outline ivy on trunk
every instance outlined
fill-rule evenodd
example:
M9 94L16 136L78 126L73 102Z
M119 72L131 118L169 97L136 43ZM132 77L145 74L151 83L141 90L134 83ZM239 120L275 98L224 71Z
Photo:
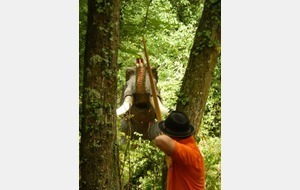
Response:
M103 1L99 0L88 0L88 16L84 63L84 74L82 104L82 117L80 129L81 138L80 147L80 189L84 190L97 189L120 189L120 179L118 159L118 146L116 142L116 115L115 111L116 105L117 77L115 73L117 73L117 55L119 39L120 0Z
M187 68L185 73L180 91L178 95L177 105L176 109L183 111L188 115L191 120L190 122L195 126L196 132L198 132L205 108L206 103L213 76L213 72L220 54L221 36L221 0L216 0L212 1L207 0L204 5L204 9L195 35L194 42L191 50Z

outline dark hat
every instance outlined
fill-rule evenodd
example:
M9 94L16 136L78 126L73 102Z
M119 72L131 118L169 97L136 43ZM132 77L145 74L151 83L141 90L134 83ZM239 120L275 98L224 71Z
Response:
M183 112L177 111L172 111L164 121L159 122L159 124L158 125L160 130L165 134L172 137L187 137L193 134L194 130L194 127L189 123L189 119L188 118Z

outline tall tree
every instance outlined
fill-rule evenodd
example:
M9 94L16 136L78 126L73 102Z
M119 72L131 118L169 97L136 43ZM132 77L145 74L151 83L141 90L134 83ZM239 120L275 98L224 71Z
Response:
M116 105L117 77L115 73L117 73L117 55L119 40L120 1L121 0L88 0L88 18L86 40L85 46L84 69L83 94L82 99L82 122L80 128L81 139L80 146L80 188L84 190L109 189L120 189L120 180L118 160L118 153L116 141Z
M185 112L191 119L191 124L192 122L198 132L205 108L206 103L213 76L213 72L220 54L221 38L221 0L206 0L204 5L204 9L196 32L187 67L185 74L183 78L182 85L178 96L177 105L177 109Z

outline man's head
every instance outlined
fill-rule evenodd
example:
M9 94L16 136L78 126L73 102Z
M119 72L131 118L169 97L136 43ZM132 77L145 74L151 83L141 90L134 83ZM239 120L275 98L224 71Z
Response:
M185 138L191 136L194 132L194 127L189 123L189 119L188 118L183 112L177 111L172 111L164 121L159 122L159 124L158 125L160 130L165 134L171 137L181 138Z

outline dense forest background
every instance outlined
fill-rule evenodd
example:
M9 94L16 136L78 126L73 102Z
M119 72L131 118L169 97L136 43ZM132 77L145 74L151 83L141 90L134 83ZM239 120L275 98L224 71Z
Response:
M108 110L110 116L122 102L122 92L125 82L125 71L127 67L132 67L135 59L143 50L141 38L145 35L151 66L158 68L158 87L164 105L171 110L179 109L188 113L197 130L195 136L204 155L206 170L206 189L221 189L221 74L220 41L214 31L220 32L220 21L220 1L216 0L172 0L164 1L160 0L134 1L130 0L122 1L96 1L80 0L79 14L80 72L80 179L80 189L86 189L100 186L105 189L163 189L162 177L164 160L162 155L151 141L141 140L133 140L129 143L123 141L125 135L119 132L120 118L111 115L110 127L116 125L115 130L107 130L111 135L108 139L111 143L112 149L103 149L106 139L103 139L105 126L109 122L87 126L95 118L99 118L100 113L96 113L91 117L86 117L89 110L103 109ZM98 68L99 74L109 78L115 78L109 86L113 88L116 81L114 97L111 102L115 101L115 105L106 104L101 108L101 102L87 98L87 94L92 94L96 97L102 97L101 92L110 89L101 87L88 91L86 84L90 83L90 87L98 86L92 82L97 77L97 73L92 73L98 67L87 67L87 58L98 61L92 53L87 53L87 47L92 45L97 38L102 39L101 34L111 34L111 41L115 40L116 44L112 44L111 48L101 47L102 54L116 61L112 71L104 67ZM98 29L103 32L97 37L87 39L88 33L88 15L99 20L103 19L103 22L99 22ZM110 11L120 11L118 15L112 19L120 20L118 26L106 27L104 18L106 6L113 6ZM110 173L108 168L94 167L93 164L109 163L112 158L116 158L110 166L117 170ZM207 66L196 61L206 60L212 65ZM198 86L203 88L197 92L193 92ZM91 16L88 10L94 10L95 14ZM198 71L194 78L192 70ZM194 65L198 64L200 68L199 72ZM203 16L205 7L208 14ZM103 154L111 150L112 154ZM90 71L92 78L87 76ZM201 74L205 69L207 73ZM95 152L87 157L90 152ZM88 139L94 139L93 143ZM91 142L93 147L89 148Z

